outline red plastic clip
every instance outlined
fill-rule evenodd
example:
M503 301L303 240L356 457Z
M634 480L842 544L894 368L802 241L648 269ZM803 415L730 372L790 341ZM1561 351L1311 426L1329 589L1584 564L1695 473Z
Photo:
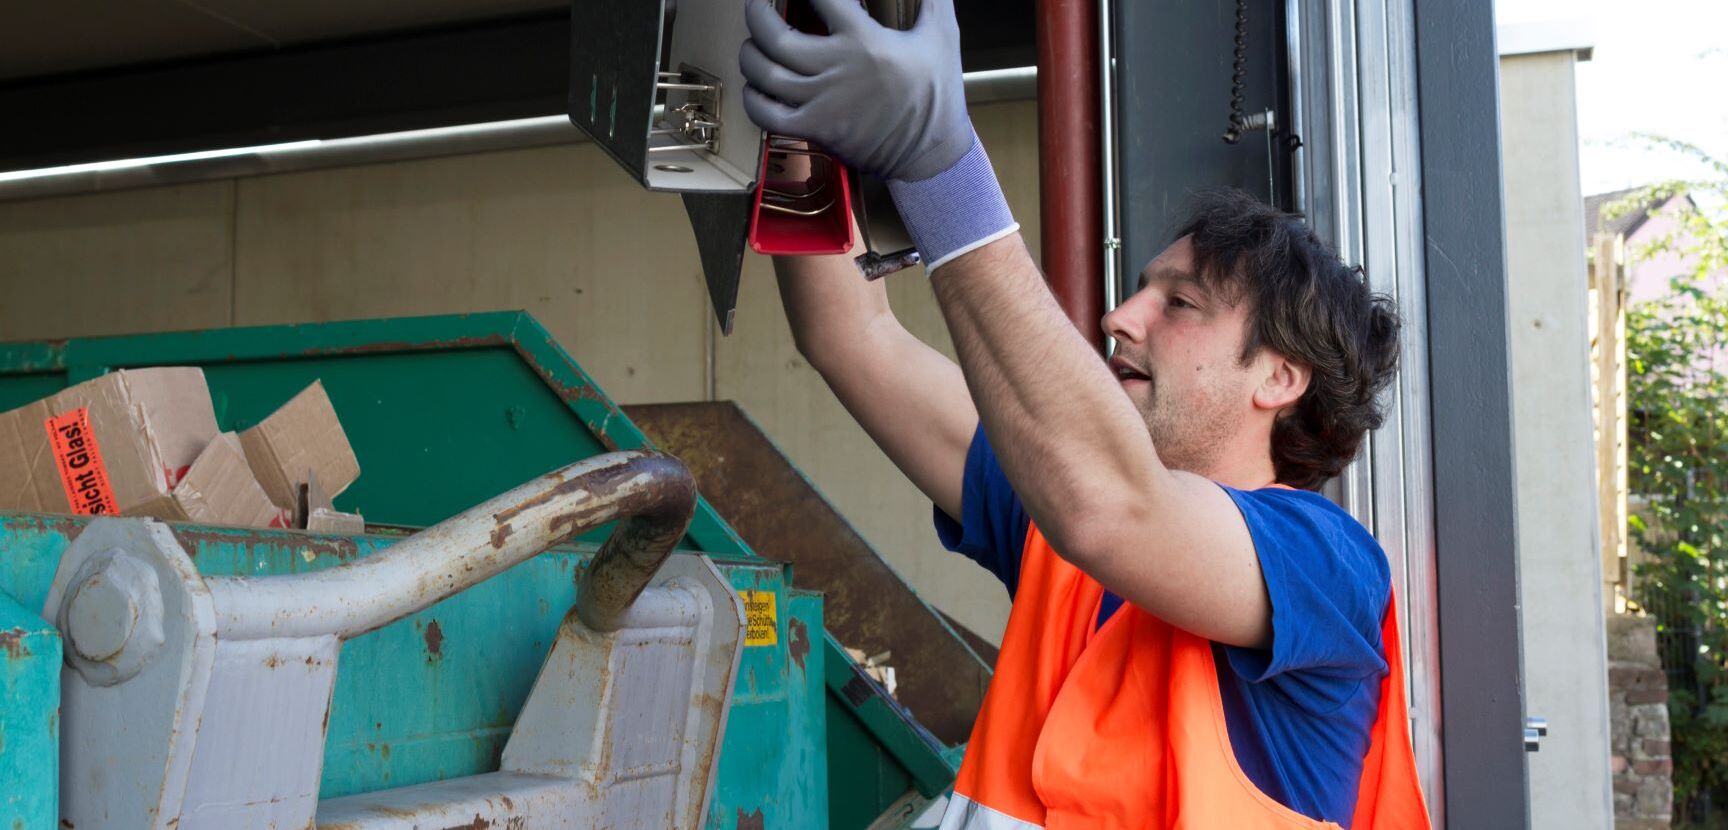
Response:
M853 226L850 220L850 178L844 164L811 147L805 140L769 135L764 153L752 214L749 242L754 251L764 254L843 254L853 247Z
M843 164L799 138L767 135L752 213L748 241L754 251L764 254L843 254L853 247L853 224L851 220L851 177ZM812 34L828 35L827 28L809 0L786 0L777 4L784 18L797 30Z

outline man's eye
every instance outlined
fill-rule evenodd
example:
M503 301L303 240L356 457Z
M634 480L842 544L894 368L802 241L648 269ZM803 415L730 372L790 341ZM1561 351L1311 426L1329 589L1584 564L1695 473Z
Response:
M1168 304L1172 307L1179 308L1194 308L1196 307L1185 298L1179 295L1173 295L1170 299Z

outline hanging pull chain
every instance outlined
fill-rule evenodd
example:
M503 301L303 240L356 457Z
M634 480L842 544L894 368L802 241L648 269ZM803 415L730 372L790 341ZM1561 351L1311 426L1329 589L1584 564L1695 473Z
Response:
M1249 127L1243 109L1247 62L1247 9L1246 0L1236 0L1233 68L1230 99L1230 111L1228 125L1222 136L1225 143L1236 144Z

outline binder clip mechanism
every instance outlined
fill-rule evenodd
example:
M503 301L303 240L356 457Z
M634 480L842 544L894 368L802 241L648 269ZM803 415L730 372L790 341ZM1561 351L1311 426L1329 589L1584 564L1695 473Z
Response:
M671 136L675 143L650 146L646 152L653 154L699 150L715 152L718 133L721 126L721 79L686 64L677 72L659 72L656 89L666 96L662 106L657 108L664 115L650 131L650 136Z

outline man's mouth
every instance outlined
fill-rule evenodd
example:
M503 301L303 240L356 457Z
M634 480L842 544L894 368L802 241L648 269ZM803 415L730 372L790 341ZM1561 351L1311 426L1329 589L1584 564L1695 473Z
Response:
M1139 381L1150 381L1150 376L1146 373L1141 371L1124 358L1119 355L1109 360L1109 366L1120 382Z

